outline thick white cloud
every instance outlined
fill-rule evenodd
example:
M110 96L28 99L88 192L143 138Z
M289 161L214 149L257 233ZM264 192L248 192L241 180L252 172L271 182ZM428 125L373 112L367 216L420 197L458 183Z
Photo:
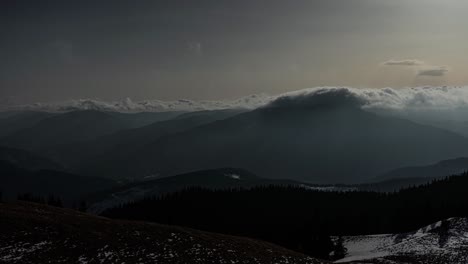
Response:
M384 88L379 89L369 88L365 89L346 87L319 87L300 90L273 96L265 95L253 95L230 101L204 101L182 100L171 101L149 100L135 102L129 99L111 102L89 99L72 100L64 102L45 104L41 103L17 106L9 109L24 110L60 111L88 110L92 109L97 110L127 112L138 112L185 111L213 110L235 108L241 108L252 109L270 104L273 105L289 101L300 102L304 104L311 103L315 104L319 103L352 104L369 110L382 111L388 110L397 111L420 111L424 112L437 111L458 111L462 109L468 109L468 86L460 87L443 87Z
M324 87L307 89L284 94L281 96L314 96L325 93L340 94L349 98L353 98L360 103L363 108L370 109L414 110L416 109L427 110L468 108L468 87L446 87L448 86L437 87L427 86L429 87L395 88L387 88L375 89L369 88L365 89L346 87Z
M243 108L252 109L265 104L272 100L272 97L265 95L251 95L236 100L214 101L198 101L182 99L173 101L149 100L134 102L129 98L119 101L112 101L112 102L93 99L80 99L54 103L38 103L26 105L21 105L10 107L5 110L35 110L40 111L63 112L78 110L97 110L106 111L129 112L153 112L176 111L189 111L214 110L236 108Z
M396 116L425 124L439 126L449 129L442 123L449 122L458 122L465 125L468 120L468 86L460 87L443 87L424 87L404 88L396 89L392 88L372 89L362 89L346 87L328 87L307 89L285 94L286 98L280 99L270 104L273 106L279 102L300 105L304 105L304 101L311 104L329 104L353 106L362 108L379 114Z

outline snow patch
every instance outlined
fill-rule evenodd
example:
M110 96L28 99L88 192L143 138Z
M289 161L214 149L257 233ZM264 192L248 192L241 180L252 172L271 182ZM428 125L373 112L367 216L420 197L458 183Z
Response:
M348 253L346 257L335 262L338 263L343 263L347 262L380 259L389 256L423 256L427 259L434 257L451 260L445 263L464 263L468 254L468 237L466 236L468 229L468 219L462 218L450 218L419 229L414 232L398 234L390 234L343 237L344 245L347 249ZM443 229L444 224L447 228Z
M225 174L225 176L226 176L233 179L238 180L242 179L241 178L241 176L237 174L233 174L235 173L231 174Z

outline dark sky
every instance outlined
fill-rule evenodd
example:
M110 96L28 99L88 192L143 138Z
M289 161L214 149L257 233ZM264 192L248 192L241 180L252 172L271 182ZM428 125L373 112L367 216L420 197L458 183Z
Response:
M468 82L468 32L468 0L319 0L265 1L257 0L123 1L91 1L3 0L0 4L0 91L1 103L17 103L46 102L80 98L96 98L111 100L129 97L135 100L148 99L228 99L256 93L278 93L316 86L395 87L422 85L459 85Z

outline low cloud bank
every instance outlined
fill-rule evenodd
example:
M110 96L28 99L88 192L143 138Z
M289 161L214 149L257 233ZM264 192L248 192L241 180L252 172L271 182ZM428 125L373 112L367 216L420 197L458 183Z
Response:
M396 88L387 88L375 89L369 88L365 89L345 87L328 87L314 88L297 91L284 94L278 97L303 97L307 96L318 97L323 97L323 94L333 94L336 101L345 100L342 98L347 98L346 102L352 101L357 102L364 108L373 109L409 110L413 109L428 110L432 109L436 110L464 108L468 108L468 87L449 87L445 86L439 87L432 87ZM343 97L340 99L335 97Z
M425 87L403 88L362 89L346 87L326 87L307 89L284 94L270 103L267 107L275 107L302 106L307 104L311 107L318 105L351 106L358 107L380 114L396 116L429 125L439 126L449 129L447 126L453 122L459 122L458 124L464 124L468 127L468 87Z
M79 99L53 103L39 103L24 105L10 106L3 110L28 110L37 111L64 112L80 110L95 110L104 111L127 112L154 112L177 111L194 111L209 110L232 109L240 108L253 109L261 105L266 104L272 100L270 96L264 95L251 95L236 100L206 101L199 101L182 99L173 101L150 100L138 101L133 101L129 98L119 101L105 101L94 99Z
M128 112L150 112L215 110L235 108L253 109L263 106L285 106L292 102L303 105L318 104L331 104L340 105L349 104L371 110L380 111L390 110L395 111L459 111L463 109L468 109L468 87L430 87L398 88L365 89L346 87L322 87L306 89L273 96L265 95L253 95L230 101L202 101L184 100L170 101L150 100L135 102L129 99L113 102L108 102L97 100L87 99L73 100L65 102L45 104L41 103L11 107L7 110L23 110L56 111L61 112L77 110L94 110Z
M270 108L287 108L291 107L302 108L313 108L319 106L324 107L361 107L367 104L367 101L362 97L355 93L353 88L339 87L324 87L320 88L314 88L297 91L284 94L279 96L263 107Z

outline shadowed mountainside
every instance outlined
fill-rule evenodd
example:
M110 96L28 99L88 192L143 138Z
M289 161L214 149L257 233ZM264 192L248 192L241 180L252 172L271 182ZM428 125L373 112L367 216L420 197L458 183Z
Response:
M55 113L44 112L30 111L22 111L18 112L3 112L0 118L0 137L7 136L15 132L35 125L42 120L56 115Z
M16 166L6 161L0 161L0 191L5 199L16 199L17 195L30 193L29 194L45 196L52 195L60 197L68 206L74 202L78 202L83 199L89 194L111 188L117 184L112 180L96 177L85 177L59 171L49 170L40 170L34 171Z
M170 119L181 113L174 112L150 113L139 113L131 114L90 110L76 111L57 114L52 114L35 122L26 122L22 121L22 127L1 138L0 142L5 145L30 150L42 150L51 148L51 147L78 141L91 140L103 135L110 134L125 129L135 128L159 121Z
M0 146L0 161L5 161L10 163L18 167L31 170L49 169L50 170L63 170L63 167L59 164L55 162L43 157L24 150Z
M51 148L48 154L57 160L80 173L89 173L87 167L95 161L102 163L111 162L111 167L115 163L125 163L129 153L138 153L143 147L156 141L161 137L177 133L205 124L230 117L242 112L244 110L218 110L216 111L203 111L187 113L182 114L168 120L158 121L142 127L121 130L114 133L96 138L92 140L82 141L77 143L65 144ZM111 177L114 175L108 174L104 172L100 175Z
M418 177L422 177L431 178L440 177L462 173L468 170L468 158L455 158L457 159L445 160L441 161L435 164L428 165L424 166L418 166L406 167L393 170L378 177L376 180L389 179L406 178L411 177L415 178Z

